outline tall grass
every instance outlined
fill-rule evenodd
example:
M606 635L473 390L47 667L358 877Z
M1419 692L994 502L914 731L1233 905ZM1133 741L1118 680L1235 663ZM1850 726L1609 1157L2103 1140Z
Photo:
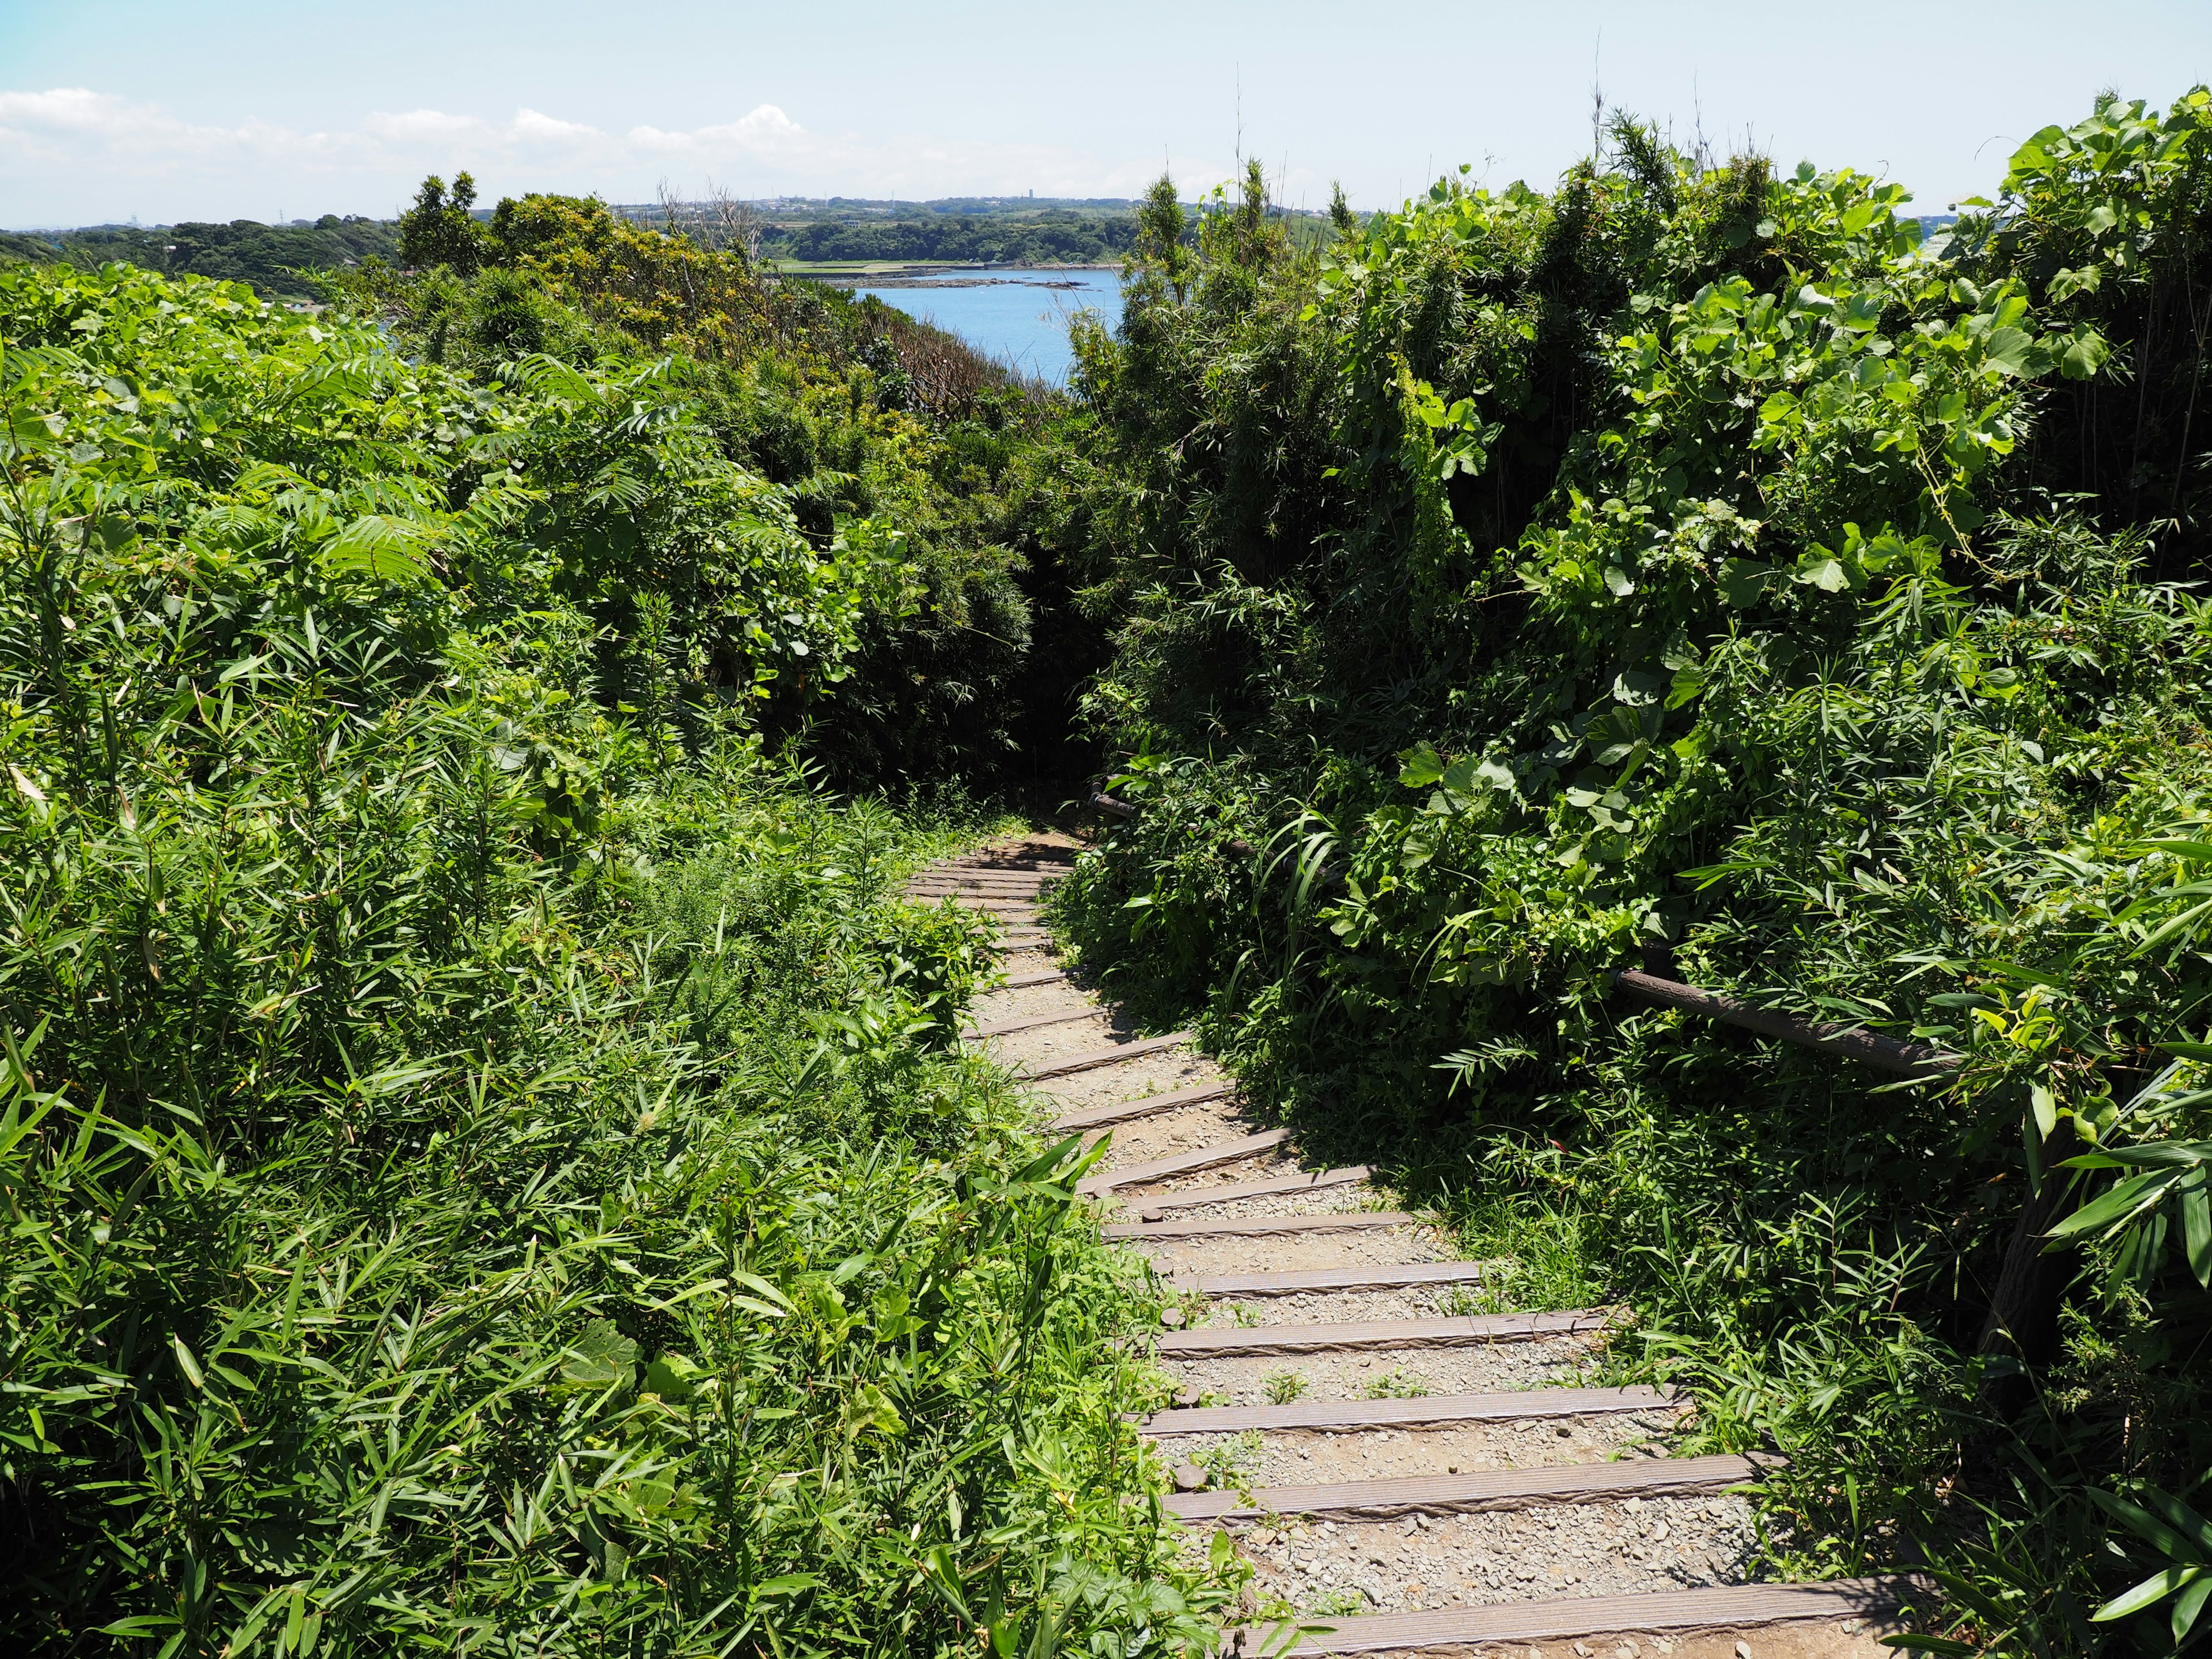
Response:
M742 710L681 695L649 630L610 664L582 592L623 569L649 622L687 536L735 538L757 556L722 592L727 626L758 623L763 570L796 606L769 617L786 641L834 641L851 603L837 561L743 513L759 482L722 473L719 498L649 446L681 420L552 362L487 384L398 362L363 331L287 322L238 290L111 273L0 276L10 441L0 483L0 1641L21 1652L168 1655L936 1652L981 1642L1194 1646L1219 1588L1175 1563L1128 1413L1154 1387L1115 1339L1135 1327L1137 1290L1076 1218L1076 1149L1034 1142L1029 1103L947 1042L990 962L971 919L898 901L898 878L985 820L834 799L767 759ZM606 510L619 497L637 534L609 541Z

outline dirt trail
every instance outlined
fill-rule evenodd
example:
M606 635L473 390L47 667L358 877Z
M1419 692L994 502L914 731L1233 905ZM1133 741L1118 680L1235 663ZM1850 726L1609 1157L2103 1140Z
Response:
M1080 848L1063 836L1003 842L917 875L908 891L981 907L1002 922L1006 988L985 994L971 1012L971 1039L1036 1084L1049 1123L1111 1139L1086 1187L1109 1237L1147 1255L1163 1281L1159 1364L1182 1384L1177 1406L1144 1425L1176 1468L1167 1507L1190 1527L1194 1547L1224 1528L1256 1571L1247 1624L1224 1631L1224 1650L1256 1653L1285 1616L1310 1629L1297 1653L1494 1654L1500 1659L1877 1659L1902 1582L1787 1585L1751 1583L1752 1513L1737 1489L1758 1474L1753 1459L1672 1456L1669 1441L1681 1405L1650 1390L1590 1389L1583 1373L1621 1310L1580 1310L1587 1317L1468 1316L1489 1263L1455 1261L1449 1238L1363 1169L1324 1170L1243 1108L1227 1074L1187 1041L1164 1045L1060 968L1034 905Z

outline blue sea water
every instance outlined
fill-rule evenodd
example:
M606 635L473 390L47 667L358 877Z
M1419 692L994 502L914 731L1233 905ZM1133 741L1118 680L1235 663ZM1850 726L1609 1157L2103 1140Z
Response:
M1109 327L1119 323L1121 307L1120 275L1115 270L980 268L924 280L927 285L876 288L857 284L855 293L873 295L913 316L959 336L977 349L1055 385L1065 386L1072 366L1067 321L1077 310L1097 309Z

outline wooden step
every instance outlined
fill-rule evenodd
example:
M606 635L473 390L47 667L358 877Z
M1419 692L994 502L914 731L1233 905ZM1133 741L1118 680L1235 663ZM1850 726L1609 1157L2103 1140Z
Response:
M1380 1230L1411 1224L1415 1218L1400 1212L1352 1212L1314 1215L1189 1218L1158 1223L1111 1224L1100 1229L1105 1239L1139 1242L1212 1237L1259 1237L1297 1233Z
M992 941L990 947L1003 952L1013 952L1049 945L1052 942L1050 934L1042 930L1031 929L1004 933Z
M932 898L948 896L960 897L973 896L1030 902L1041 898L1045 889L1036 884L932 881L908 884L902 890L910 895Z
M963 908L988 909L1000 908L1036 909L1039 902L1036 895L999 892L979 892L970 890L908 888L902 894L909 901L927 905L950 898Z
M1094 1175L1078 1182L1077 1192L1085 1195L1097 1195L1122 1186L1140 1185L1201 1171L1259 1156L1281 1146L1290 1137L1290 1130L1279 1128Z
M911 889L940 887L959 890L1007 890L1035 893L1061 878L1051 874L975 870L933 871L912 877L907 885Z
M1493 1265L1473 1261L1457 1261L1366 1266L1332 1268L1176 1276L1173 1282L1178 1290L1224 1298L1257 1297L1301 1293L1387 1290L1423 1285L1478 1283Z
M1132 1099L1063 1115L1047 1126L1049 1132L1062 1133L1126 1121L1230 1097L1237 1092L1234 1081L1226 1080L1158 1095Z
M1917 1574L1804 1584L1759 1584L1516 1602L1421 1612L1339 1617L1288 1650L1293 1656L1390 1652L1442 1647L1473 1649L1486 1644L1528 1643L1675 1631L1744 1630L1804 1620L1889 1618L1907 1608L1932 1612L1940 1603L1933 1581ZM1270 1626L1247 1626L1227 1633L1222 1650L1225 1659L1251 1659L1282 1652L1284 1638Z
M1577 1417L1681 1409L1687 1402L1670 1392L1640 1385L1625 1388L1553 1389L1401 1399L1297 1401L1284 1405L1181 1408L1154 1414L1141 1424L1142 1433L1152 1437L1292 1430L1354 1431L1375 1428Z
M1074 1010L995 1023L963 1030L961 1035L963 1040L981 1040L1101 1016L1107 1012L1102 1006L1093 1005Z
M1036 903L1019 901L963 897L958 901L960 908L1009 921L1034 919L1038 912Z
M1295 1325L1208 1328L1163 1334L1158 1353L1162 1360L1387 1349L1393 1350L1474 1346L1582 1334L1604 1329L1616 1316L1602 1309L1548 1313L1522 1313Z
M1596 1462L1260 1488L1247 1494L1231 1491L1173 1493L1162 1498L1164 1508L1188 1522L1242 1520L1274 1515L1341 1520L1387 1520L1418 1514L1489 1512L1564 1504L1715 1493L1742 1486L1781 1461L1770 1456L1716 1455L1688 1458L1644 1458Z
M1194 1037L1194 1031L1182 1030L1155 1037L1134 1040L1104 1049L1091 1051L1027 1069L1021 1074L1029 1080L1043 1080L1130 1060L1186 1045Z
M1353 1166L1322 1171L1301 1171L1282 1176L1210 1188L1196 1188L1164 1194L1143 1195L1137 1202L1141 1220L1160 1220L1171 1211L1299 1192L1321 1190L1364 1182L1371 1173L1367 1166Z
M1067 969L1052 969L1013 975L995 985L985 988L986 993L999 991L1030 988L1069 980L1071 976Z

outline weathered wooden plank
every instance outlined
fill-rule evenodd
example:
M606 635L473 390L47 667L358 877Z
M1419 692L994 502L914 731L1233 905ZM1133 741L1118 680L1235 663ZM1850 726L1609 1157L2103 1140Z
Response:
M1381 1290L1423 1285L1479 1282L1496 1264L1457 1260L1454 1261L1383 1265L1354 1265L1348 1267L1176 1276L1174 1282L1178 1289L1224 1298L1278 1296L1314 1291Z
M1139 1242L1206 1237L1265 1237L1305 1232L1363 1231L1391 1228L1412 1224L1413 1217L1399 1212L1357 1212L1330 1214L1267 1217L1211 1218L1134 1224L1109 1224L1100 1230L1106 1239Z
M1057 969L1013 975L995 985L986 988L987 992L1030 988L1070 980L1071 976L1069 970Z
M1261 1431L1312 1430L1344 1431L1477 1422L1540 1419L1680 1410L1687 1404L1678 1395L1647 1386L1623 1388L1554 1389L1385 1400L1301 1401L1285 1405L1181 1408L1154 1414L1141 1424L1142 1433L1156 1437Z
M1548 1313L1522 1313L1296 1325L1210 1328L1163 1334L1158 1352L1162 1359L1189 1359L1245 1355L1282 1355L1313 1352L1476 1346L1593 1332L1604 1328L1615 1316L1601 1309Z
M963 889L983 887L1005 887L1035 892L1066 878L1060 872L1009 871L989 869L939 868L919 872L908 878L908 886L943 885Z
M1121 1186L1139 1185L1201 1171L1260 1155L1281 1146L1291 1137L1288 1129L1277 1128L1174 1155L1099 1173L1079 1182L1077 1192L1088 1195L1101 1194Z
M1227 1079L1172 1092L1136 1098L1065 1114L1048 1125L1048 1131L1065 1133L1129 1121L1232 1096L1236 1091L1235 1082Z
M1191 1030L1182 1030L1155 1037L1134 1040L1103 1049L1091 1051L1024 1070L1023 1076L1030 1080L1042 1080L1119 1063L1175 1048L1188 1043L1196 1035Z
M1691 1458L1640 1458L1614 1462L1476 1471L1457 1475L1425 1475L1263 1488L1250 1492L1206 1491L1168 1495L1163 1507L1187 1521L1226 1521L1278 1515L1340 1519L1389 1519L1416 1514L1486 1512L1551 1505L1711 1493L1741 1486L1780 1461L1771 1457L1718 1455Z
M1032 884L1003 884L997 882L960 882L927 880L909 883L901 890L910 896L922 896L932 899L948 896L957 898L999 898L1035 902L1045 895L1049 886Z
M1743 1630L1809 1620L1891 1618L1908 1609L1931 1610L1940 1603L1934 1582L1917 1574L1805 1584L1759 1584L1528 1601L1335 1619L1290 1650L1293 1656L1342 1655L1706 1630ZM1225 1659L1250 1659L1281 1650L1274 1627L1254 1625L1226 1633L1222 1652Z
M1299 1192L1322 1190L1366 1181L1372 1172L1364 1164L1320 1171L1298 1171L1278 1177L1146 1195L1138 1201L1140 1219L1158 1220L1172 1211Z
M902 897L911 902L932 907L948 899L962 908L996 909L1016 908L1036 910L1041 903L1037 895L1019 892L945 889L910 888L902 890Z
M1100 1006L1094 1005L1081 1008L1006 1021L967 1029L960 1034L964 1040L982 1040L1039 1028L1103 1016L1107 1011Z

